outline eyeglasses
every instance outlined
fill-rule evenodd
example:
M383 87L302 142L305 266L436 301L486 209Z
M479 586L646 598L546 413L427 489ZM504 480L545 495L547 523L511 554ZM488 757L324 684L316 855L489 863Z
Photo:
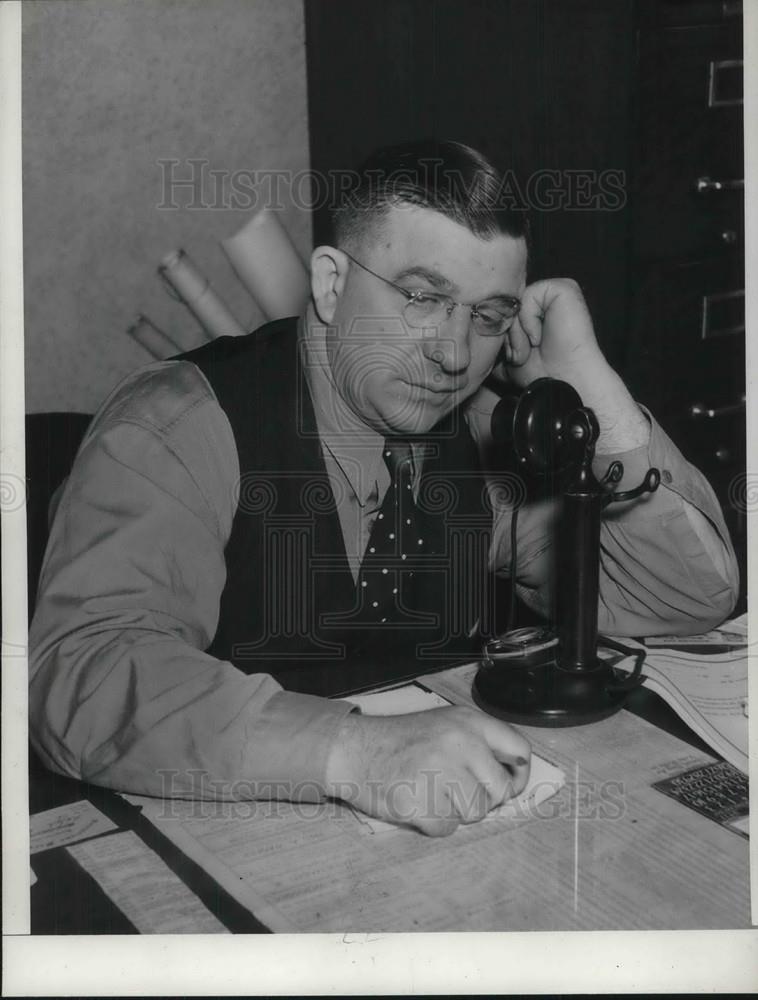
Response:
M356 259L343 248L342 252L357 266L402 294L407 301L403 309L403 317L410 328L427 328L436 326L448 319L458 305L470 308L471 322L476 333L482 336L495 337L502 335L506 331L508 324L519 312L521 303L518 298L511 296L502 296L497 305L487 302L470 305L458 302L445 294L423 290L411 291L376 273Z

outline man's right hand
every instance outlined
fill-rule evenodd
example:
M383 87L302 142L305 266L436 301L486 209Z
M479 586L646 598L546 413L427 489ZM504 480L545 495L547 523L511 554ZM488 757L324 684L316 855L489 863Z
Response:
M399 716L367 716L353 713L346 716L329 754L326 779L328 793L379 819L412 825L431 837L451 834L459 824L477 821L508 798L519 794L528 783L530 752L528 741L509 725L472 708L453 706Z

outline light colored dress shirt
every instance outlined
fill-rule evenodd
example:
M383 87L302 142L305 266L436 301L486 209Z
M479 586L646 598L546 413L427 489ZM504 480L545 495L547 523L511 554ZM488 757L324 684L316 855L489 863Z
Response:
M204 652L214 637L226 575L224 553L235 513L235 489L240 473L232 429L204 376L192 363L168 360L131 373L111 394L88 430L71 474L59 495L30 635L30 735L37 752L52 770L117 789L159 796L238 799L273 796L312 800L322 797L327 757L337 729L352 704L283 690L269 674L246 674ZM652 418L650 444L625 455L599 457L598 471L618 456L627 470L620 488L636 485L651 464L662 470L662 485L654 495L609 508L602 526L600 629L613 634L694 633L723 620L734 606L738 585L735 558L714 494L700 473L688 464ZM343 432L345 415L317 346L315 360L306 369L328 474L340 486L335 495L351 568L355 577L374 518L390 481L381 457L382 436L363 430L362 438ZM518 592L533 608L549 610L550 534L554 504L521 509L518 525ZM491 558L494 569L510 566L510 508L496 512ZM474 439L484 442L495 397L483 391L466 414ZM414 454L416 485L422 459Z

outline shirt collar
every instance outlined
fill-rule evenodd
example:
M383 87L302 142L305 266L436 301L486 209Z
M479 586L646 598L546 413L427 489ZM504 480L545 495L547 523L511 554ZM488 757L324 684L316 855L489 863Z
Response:
M300 318L299 339L306 381L313 402L319 438L341 470L359 503L363 506L376 494L377 483L390 478L382 458L384 436L364 423L345 402L338 389L330 365L326 348L326 327L318 323L309 323L307 318ZM413 478L415 482L423 460L423 445L411 445L413 460Z

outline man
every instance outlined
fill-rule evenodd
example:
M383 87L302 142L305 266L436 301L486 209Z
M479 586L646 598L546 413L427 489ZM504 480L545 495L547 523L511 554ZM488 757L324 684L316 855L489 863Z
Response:
M515 728L460 706L400 717L370 718L354 712L349 702L322 697L474 656L482 641L486 569L509 572L511 515L520 498L489 502L478 457L489 453L489 417L497 398L481 384L499 362L518 388L545 374L571 382L599 421L598 472L620 457L626 469L621 489L636 485L651 465L663 470L658 492L612 509L604 518L599 616L600 629L621 635L700 631L726 618L736 600L736 569L728 534L711 489L631 396L602 356L581 291L570 279L526 282L527 234L524 218L499 203L501 176L482 156L459 143L427 143L382 151L364 166L358 186L336 213L334 246L319 246L311 257L312 300L303 319L271 324L246 338L226 339L131 375L115 390L90 427L57 508L32 630L31 722L34 745L51 768L98 784L155 795L301 798L340 797L375 815L410 823L428 834L445 834L521 790L528 777L529 746ZM550 613L553 503L543 500L523 507L518 522L518 592L527 604L542 614Z

